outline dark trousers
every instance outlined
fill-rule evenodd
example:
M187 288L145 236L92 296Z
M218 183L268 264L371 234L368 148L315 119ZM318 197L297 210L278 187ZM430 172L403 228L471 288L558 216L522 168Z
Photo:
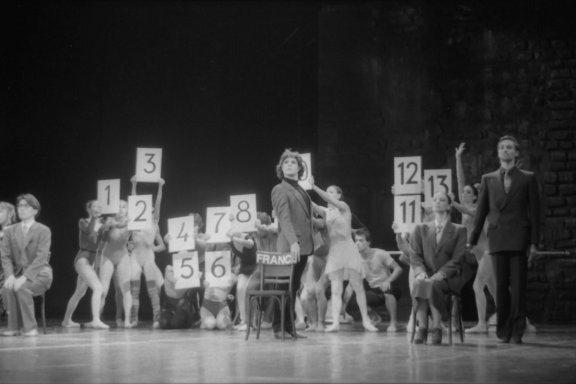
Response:
M291 304L293 312L295 308L294 308L297 292L300 286L303 273L307 263L308 255L300 255L300 261L294 265L292 277L292 299ZM274 317L272 325L274 332L281 332L281 313L279 305L274 300ZM290 310L289 303L287 303L284 312L285 317L284 323L286 332L290 333L293 331L290 316Z
M527 276L527 255L526 251L507 251L493 254L493 259L495 263L497 287L497 337L503 339L509 339L512 337L522 337L526 326L526 298Z

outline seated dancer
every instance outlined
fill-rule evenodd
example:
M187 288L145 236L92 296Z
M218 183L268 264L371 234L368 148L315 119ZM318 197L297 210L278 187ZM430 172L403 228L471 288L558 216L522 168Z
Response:
M15 223L15 208L13 204L4 201L0 201L0 245L3 238L4 229L11 225ZM4 303L3 295L0 294L0 320L7 316L6 307ZM1 294L1 288L4 283L4 271L0 262L0 292Z
M227 299L232 288L236 282L236 276L231 273L229 284L225 287L211 287L208 281L204 280L204 296L200 310L201 322L200 328L209 330L216 329L224 330L232 323L230 310Z
M160 308L161 306L159 325L161 329L183 329L192 328L199 320L199 311L195 297L192 289L176 289L176 279L174 275L174 270L172 265L167 265L165 269L164 283L160 290Z
M79 221L79 250L74 261L74 266L78 276L75 291L69 301L66 310L62 324L63 327L80 327L79 323L72 321L72 316L79 302L86 292L88 287L92 290L91 303L92 317L92 321L85 324L85 327L106 329L110 327L100 320L100 312L103 289L101 283L95 270L98 266L99 262L95 263L99 239L98 232L102 224L101 219L101 205L97 200L91 200L86 205L86 210L88 214L88 218L81 218Z
M146 280L147 291L152 305L153 313L153 328L159 328L160 305L159 298L159 289L163 283L163 276L155 261L155 253L163 252L166 248L159 231L159 227L160 209L162 197L162 189L165 183L164 179L160 179L158 183L158 193L154 207L153 222L152 227L144 230L140 230L132 231L129 246L129 251L131 251L131 281L130 286L132 297L131 320L130 326L137 326L140 298L141 275L143 274ZM132 182L132 195L136 195L136 189L137 179L135 175L131 180Z
M416 226L411 237L411 247L413 251L411 258L411 264L414 269L414 283L412 291L412 297L417 303L416 319L420 323L413 343L421 344L426 342L428 334L428 309L432 316L432 327L430 331L432 344L441 344L442 337L441 320L447 306L446 301L451 291L458 290L462 287L459 274L462 268L462 263L466 250L466 227L450 222L451 199L445 192L439 192L434 195L432 208L435 218L433 222Z

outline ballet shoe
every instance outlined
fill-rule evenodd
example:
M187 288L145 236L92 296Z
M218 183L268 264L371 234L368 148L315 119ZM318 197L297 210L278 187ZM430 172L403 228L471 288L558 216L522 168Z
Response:
M365 331L370 332L378 332L378 328L375 327L372 323L368 321L369 322L363 322L363 326Z
M325 328L324 332L327 333L329 333L338 332L340 327L339 324L340 323L334 323L330 326Z
M468 334L487 334L488 332L488 328L485 324L485 326L478 324L476 326L466 329L465 328L465 333Z
M67 328L80 328L81 325L79 323L72 321L68 321L70 322L62 322L62 327Z
M97 322L91 321L93 322L86 323L85 326L86 328L99 329L109 329L109 326L106 324L100 321L95 321Z

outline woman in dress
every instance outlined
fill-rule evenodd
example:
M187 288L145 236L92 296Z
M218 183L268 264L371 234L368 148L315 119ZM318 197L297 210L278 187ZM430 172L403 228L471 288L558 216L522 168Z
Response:
M339 322L342 303L343 282L348 279L356 294L358 304L361 314L363 327L367 331L376 332L377 328L371 324L367 311L366 297L363 286L364 271L362 259L353 241L351 224L352 214L348 205L342 201L342 190L337 186L332 185L325 191L315 185L314 178L310 177L310 184L322 199L327 202L327 208L317 206L313 208L324 211L330 242L325 272L331 282L331 293L333 322L331 326L327 327L325 332L337 332L339 328Z

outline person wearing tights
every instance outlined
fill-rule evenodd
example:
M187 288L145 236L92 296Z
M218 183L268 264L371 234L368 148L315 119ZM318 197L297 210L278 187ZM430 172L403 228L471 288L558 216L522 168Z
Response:
M0 245L2 241L5 228L11 225L15 222L15 207L10 203L1 201L0 204ZM7 315L6 311L6 307L4 303L3 296L4 295L0 294L0 320ZM0 262L0 287L2 287L4 282L4 271Z
M62 325L64 327L80 327L79 323L72 321L73 314L76 309L79 302L85 294L89 286L92 291L91 302L92 317L92 321L85 324L86 327L93 328L107 329L109 326L101 321L100 316L100 312L103 288L95 269L95 264L99 241L98 232L102 224L100 217L101 215L101 206L98 201L93 200L86 203L87 218L81 218L78 223L79 231L79 249L74 261L74 266L78 276L75 290L68 302Z

